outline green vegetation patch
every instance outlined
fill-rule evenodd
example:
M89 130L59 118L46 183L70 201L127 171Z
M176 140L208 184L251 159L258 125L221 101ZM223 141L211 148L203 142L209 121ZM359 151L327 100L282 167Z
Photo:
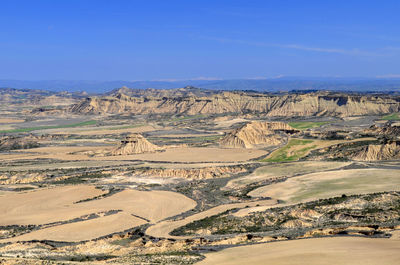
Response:
M66 185L70 185L79 184L87 182L96 180L97 179L108 177L110 176L110 174L96 173L85 173L77 176L73 176L69 178L59 180L50 182L51 184Z
M29 132L39 130L51 129L68 128L85 126L94 125L98 122L94 120L89 120L91 121L87 121L78 123L62 125L57 125L43 126L31 127L23 128L19 128L7 130L0 130L0 133L10 133Z
M289 122L288 124L292 127L296 129L303 130L311 128L316 128L329 123L330 122L325 121L323 122Z
M382 117L382 120L396 120L394 121L400 120L400 118L399 113L392 113L394 114L390 114Z
M203 256L199 254L192 251L186 250L188 251L182 250L184 251L173 251L154 253L140 254L136 254L130 255L121 259L124 264L183 264L193 264L198 262L204 258Z
M307 152L312 149L316 148L318 146L314 145L308 146L297 150L293 150L289 156L288 151L294 146L299 146L309 144L315 141L311 140L291 139L286 146L285 146L278 150L274 152L273 152L271 156L265 159L261 160L261 162L284 162L295 161L306 155Z

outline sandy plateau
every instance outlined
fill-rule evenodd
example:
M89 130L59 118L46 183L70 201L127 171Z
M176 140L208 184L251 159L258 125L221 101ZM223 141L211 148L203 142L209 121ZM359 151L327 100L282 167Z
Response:
M0 264L274 264L400 264L400 123L400 98L393 94L368 94L325 92L260 93L252 91L214 91L190 87L166 90L148 89L131 89L124 87L105 94L89 95L24 90L0 89L3 106L0 111Z

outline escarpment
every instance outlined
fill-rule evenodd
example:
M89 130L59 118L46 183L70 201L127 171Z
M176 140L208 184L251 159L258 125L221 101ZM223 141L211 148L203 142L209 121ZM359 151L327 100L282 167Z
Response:
M71 105L68 110L73 113L88 114L94 114L98 113L107 114L127 113L140 114L166 113L191 115L200 114L247 113L261 113L267 116L276 117L319 116L334 116L339 117L363 115L376 115L400 111L400 100L399 96L333 93L327 92L273 94L249 92L226 92L201 93L197 90L184 93L185 89L176 90L177 95L160 89L157 93L153 90L132 90L122 89L107 96L89 97L76 104Z
M285 140L286 134L290 134L298 132L298 131L287 124L282 122L256 122L258 121L248 123L228 134L220 140L219 146L229 148L252 148L258 145L266 145L273 146L281 144Z
M246 172L247 170L246 166L240 165L236 166L227 166L196 168L172 168L164 169L160 168L148 169L137 169L134 174L140 176L158 177L167 178L174 178L197 179L208 179L229 176L235 174Z
M400 142L395 141L390 143L382 144L371 144L362 148L360 152L352 156L354 160L368 161L391 160L400 158Z

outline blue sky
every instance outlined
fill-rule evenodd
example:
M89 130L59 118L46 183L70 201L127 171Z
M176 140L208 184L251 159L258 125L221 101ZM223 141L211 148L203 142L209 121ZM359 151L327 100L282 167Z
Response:
M45 80L148 80L214 78L228 79L243 78L257 78L281 76L302 76L381 77L400 76L400 1L339 1L283 1L233 1L190 1L169 1L75 0L32 1L0 0L0 79Z

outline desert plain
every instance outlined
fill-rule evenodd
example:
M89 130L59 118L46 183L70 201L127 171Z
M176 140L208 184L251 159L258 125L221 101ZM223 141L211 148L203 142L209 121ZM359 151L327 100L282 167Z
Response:
M259 93L248 91L211 91L190 87L169 90L131 89L125 87L102 95L47 93L31 95L15 89L3 89L0 110L0 264L294 264L400 264L400 259L400 103L399 96L328 92Z

